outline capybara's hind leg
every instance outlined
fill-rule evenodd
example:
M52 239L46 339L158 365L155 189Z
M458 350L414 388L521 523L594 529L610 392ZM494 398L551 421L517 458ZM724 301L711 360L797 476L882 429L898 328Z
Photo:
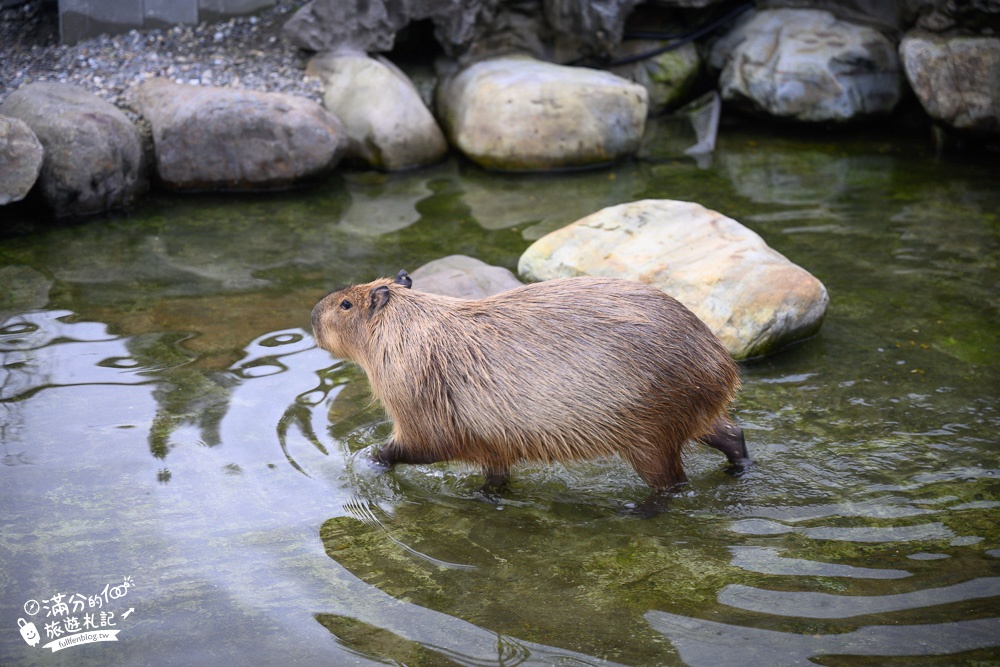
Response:
M650 486L654 488L654 492L641 502L628 508L628 513L643 518L652 518L666 510L672 493L680 490L687 481L679 455L675 456L654 456L646 455L636 452L626 452L625 457L643 480Z
M443 459L425 451L419 454L415 454L406 447L398 443L394 440L390 440L375 453L373 458L376 463L383 466L391 467L399 463L406 464L427 464L439 462Z
M717 449L725 455L732 466L742 469L750 466L752 462L747 451L743 430L726 417L719 417L712 423L712 431L697 440L701 443Z
M655 455L648 455L644 453L632 451L624 452L624 457L635 470L645 483L657 490L669 492L678 489L686 483L687 479L679 456L675 457Z

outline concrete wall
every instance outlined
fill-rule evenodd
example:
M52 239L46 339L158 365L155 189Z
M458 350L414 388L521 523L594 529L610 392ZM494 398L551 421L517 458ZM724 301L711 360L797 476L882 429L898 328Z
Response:
M71 45L102 33L116 34L139 28L162 28L180 24L196 24L203 21L215 21L233 16L246 15L274 6L277 0L58 0L62 44Z

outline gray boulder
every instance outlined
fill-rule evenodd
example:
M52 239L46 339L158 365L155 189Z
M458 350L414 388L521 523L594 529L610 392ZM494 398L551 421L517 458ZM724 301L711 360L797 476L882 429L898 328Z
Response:
M324 106L342 121L349 141L347 155L362 160L374 168L392 171L422 166L443 160L449 149L441 130L417 89L405 74L384 58L371 58L360 52L340 52L319 55L310 62L310 70L323 80L325 90Z
M263 190L285 187L333 168L339 162L348 141L340 121L316 102L288 94L177 84L167 79L155 78L144 81L133 89L134 102L152 127L158 177L166 188L178 190Z
M313 0L304 6L285 24L284 30L291 43L303 49L319 52L348 48L366 52L386 52L393 48L396 33L412 21L429 19L433 21L438 41L447 49L451 47L463 48L472 42L478 25L490 19L496 11L500 0L409 0L405 2L386 0Z
M0 206L23 199L35 183L40 173L44 154L43 147L28 125L19 119L0 116Z
M38 183L44 199L57 217L89 215L128 205L146 189L148 184L139 132L123 113L107 102L78 87L66 84L39 82L22 87L10 95L0 107L0 114L20 119L31 128L45 151Z
M722 69L719 86L724 101L751 111L808 122L843 121L890 113L899 101L902 90L902 78L895 44L874 28L837 19L830 12L805 9L775 9L756 12L713 46L709 62Z
M478 299L493 295L523 285L507 268L489 265L477 259L461 255L453 255L427 263L411 273L413 289L465 299Z
M906 35L900 44L899 51L907 77L922 106L932 118L957 129L1000 133L1000 38L983 36L940 35L920 32Z
M348 48L366 52L385 52L392 49L397 32L413 21L430 20L434 26L435 37L447 55L454 57L469 55L485 57L516 49L541 55L543 39L570 45L572 51L608 56L621 39L626 18L640 0L543 0L539 2L505 2L501 0L362 0L313 0L304 5L286 24L284 30L290 41L298 47L317 52Z

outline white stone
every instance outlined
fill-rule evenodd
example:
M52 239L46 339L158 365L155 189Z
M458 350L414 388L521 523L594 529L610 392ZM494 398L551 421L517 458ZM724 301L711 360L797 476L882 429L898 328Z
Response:
M475 63L440 85L437 98L438 113L450 141L472 160L488 168L513 171L549 170L606 164L635 152L641 143L649 97L644 87L607 72L545 63L527 56L507 56Z
M760 356L815 333L820 328L828 302L827 291L819 280L768 246L757 234L732 219L693 203L669 200L645 200L606 208L545 236L527 249L519 261L519 274L532 281L583 275L619 277L652 285L677 298L707 324L736 359Z
M404 73L384 58L371 58L362 53L348 52L322 55L313 59L309 69L323 80L325 88L324 105L342 121L349 139L348 155L362 160L377 169L396 170L422 166L440 161L447 155L448 146L443 133L414 85Z

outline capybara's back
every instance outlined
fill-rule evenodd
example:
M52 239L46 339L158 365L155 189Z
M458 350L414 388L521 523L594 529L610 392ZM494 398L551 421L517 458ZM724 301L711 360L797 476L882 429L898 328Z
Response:
M318 344L338 356L353 359L366 370L374 392L394 421L394 437L376 455L385 464L460 460L483 466L489 483L502 483L510 466L520 461L563 461L619 454L625 458L651 487L668 490L684 481L682 450L687 441L697 439L723 450L735 465L747 461L741 432L727 420L726 409L739 387L738 368L716 337L697 317L673 298L656 289L633 281L583 276L530 284L481 300L463 300L410 290L403 284L385 279L328 294L313 310L313 327Z

